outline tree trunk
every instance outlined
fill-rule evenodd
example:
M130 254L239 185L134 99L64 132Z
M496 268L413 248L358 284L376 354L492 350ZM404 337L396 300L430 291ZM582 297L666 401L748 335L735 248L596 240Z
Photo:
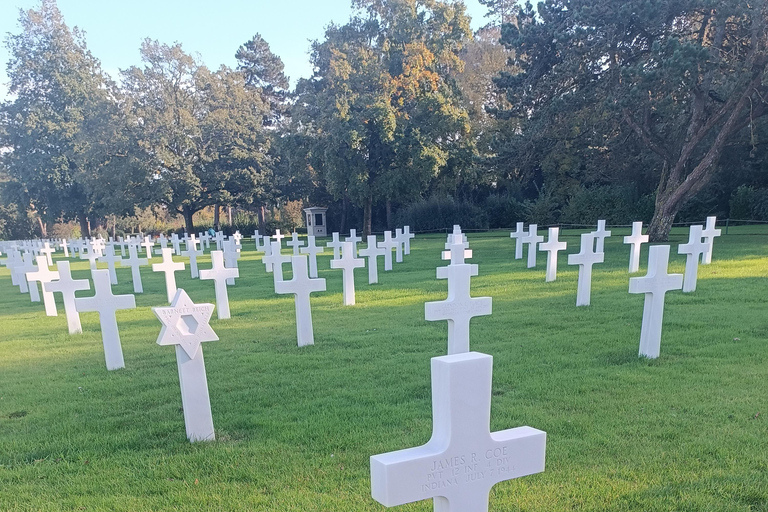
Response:
M218 203L214 204L214 231L219 231L220 229L220 206Z
M676 215L678 213L680 206L672 204L668 195L663 196L657 196L654 214L653 218L649 227L648 234L650 242L664 242L668 241L670 232Z
M386 217L387 229L391 231L393 228L392 213L392 209L391 200L388 198L386 201Z
M43 238L47 238L47 226L40 216L37 217L39 225L39 226L41 233L41 237Z
M341 220L339 230L340 233L346 233L347 216L348 204L348 197L345 191L342 202L342 209Z
M261 235L266 234L266 223L265 219L266 215L266 209L264 205L261 205L258 210L258 216L259 228Z
M193 220L193 216L195 212L188 206L183 206L183 215L185 222L185 228L188 234L195 234Z
M373 199L371 194L366 199L364 208L363 231L363 237L366 237L372 234L372 209Z
M227 211L228 223L231 228L233 224L233 208L230 206L227 207Z
M83 211L78 214L78 220L80 225L81 233L81 237L86 238L90 238L90 224L86 215Z

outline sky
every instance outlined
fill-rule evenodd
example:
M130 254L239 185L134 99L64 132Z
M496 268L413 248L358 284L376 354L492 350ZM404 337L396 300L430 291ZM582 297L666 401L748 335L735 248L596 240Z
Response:
M168 44L179 42L187 53L197 53L209 68L216 69L222 64L232 67L236 65L234 55L238 47L258 33L269 43L273 52L281 57L293 85L298 78L311 76L308 52L311 40L322 39L325 27L330 23L344 24L352 13L351 0L177 0L58 0L58 6L68 26L76 26L85 31L87 47L101 62L103 69L116 79L119 70L141 64L139 50L142 41L147 37ZM8 33L19 33L19 9L37 8L39 0L0 0L0 32L3 42L0 48L0 100L7 98L7 79L6 68L9 55L4 43ZM465 0L474 30L488 22L484 17L486 9L476 0Z

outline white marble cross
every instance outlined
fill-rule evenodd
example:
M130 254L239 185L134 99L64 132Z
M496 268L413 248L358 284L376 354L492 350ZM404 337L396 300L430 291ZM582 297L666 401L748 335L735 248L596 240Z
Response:
M373 284L378 283L378 256L384 256L386 251L382 248L377 246L376 235L369 235L367 238L367 248L358 250L358 254L363 257L368 257L368 262L369 284Z
M168 248L168 239L163 232L158 236L157 243L158 241L160 248L155 251L154 252L155 255L162 255L162 250L166 248Z
M69 258L69 250L68 243L66 238L61 238L63 239L60 239L59 245L63 252L64 257Z
M629 273L634 273L639 271L640 256L642 244L649 242L649 235L642 235L643 224L641 220L637 222L633 222L631 236L624 236L624 244L630 244L631 248L629 264Z
M670 251L670 245L650 246L647 276L630 278L629 293L645 293L645 299L641 331L639 355L654 359L659 356L665 298L665 294L669 291L682 289L684 277L680 274L668 274L668 263Z
M384 231L384 240L378 243L378 247L384 249L384 271L391 271L393 267L392 264L392 251L399 244L393 239L391 235L391 231Z
M143 293L143 286L139 266L148 266L148 259L138 257L138 247L134 244L128 244L129 258L123 260L121 265L131 267L133 285L134 293Z
M410 241L415 238L415 234L411 233L410 230L410 226L405 225L407 226L404 226L403 231L405 238L405 246L404 251L405 255L410 255Z
M94 245L91 245L86 249L85 245L80 252L80 260L88 260L90 264L90 268L92 271L97 268L96 263L97 260L100 256L99 252L96 251Z
M344 242L340 241L338 232L334 232L332 235L332 241L327 243L325 247L332 248L333 252L333 259L339 259L340 255L340 248Z
M340 259L334 259L330 261L331 269L341 269L343 272L343 302L345 306L355 305L355 295L354 268L361 268L365 266L365 260L355 257L355 245L348 241L343 243Z
M43 284L43 289L50 293L57 292L62 294L65 314L68 326L68 330L69 334L77 334L82 332L81 324L79 314L76 307L75 300L76 291L90 290L90 283L89 279L74 280L71 275L70 266L70 261L57 261L57 269L60 276L58 280L47 282Z
M168 302L170 303L176 294L177 287L175 277L175 272L186 269L183 262L173 262L173 251L169 248L162 249L162 255L163 261L152 265L153 272L163 272L165 275L166 289Z
M546 432L526 426L491 433L490 425L493 359L490 355L474 352L432 358L431 363L433 414L433 430L429 443L419 447L372 456L370 460L372 497L386 508L433 498L435 512L488 512L489 491L499 482L543 472L545 467Z
M708 248L708 244L702 240L702 225L691 225L689 233L689 243L678 245L678 254L683 254L687 255L682 292L687 293L692 292L696 290L699 259L705 254Z
M544 237L537 234L537 224L530 224L528 232L521 240L522 244L528 244L528 255L527 268L535 268L536 266L538 250L538 244L544 241Z
M458 242L451 247L451 263L447 267L437 267L437 279L448 279L448 295L445 301L429 302L425 303L425 319L429 321L448 320L448 354L453 354L469 352L469 332L470 322L473 317L492 314L492 299L488 297L471 297L470 292L471 276L478 276L478 265L464 263L464 245Z
M597 230L592 232L595 242L595 252L600 253L604 252L604 240L611 236L611 231L607 231L605 228L606 224L606 220L598 220L597 226Z
M203 256L204 252L201 248L198 252L197 247L198 241L193 233L186 241L186 250L181 252L181 256L189 258L190 264L191 278L195 279L199 277L199 273L197 259L199 256Z
M17 266L21 273L20 274L21 280L25 283L24 287L26 290L22 289L23 292L28 292L30 295L31 302L40 302L40 297L36 283L35 281L30 282L27 278L27 274L38 271L38 267L33 262L34 256L29 252L25 252L23 256L23 261L21 265Z
M707 249L702 258L701 264L711 264L713 251L714 238L721 236L721 230L716 228L716 216L709 216L706 220L706 224L705 228L702 232L702 234L704 241L707 245Z
M352 242L354 247L354 254L356 258L358 254L358 244L362 241L361 237L357 236L356 229L350 229L350 236L346 237L345 240L347 242Z
M103 344L107 369L111 371L125 367L116 317L116 310L132 309L136 307L134 295L113 295L108 271L105 269L92 271L95 295L93 297L75 298L76 310L81 313L94 311L99 313Z
M113 245L118 246L119 246L121 251L121 257L125 257L126 255L126 245L127 245L122 236L118 236L118 241Z
M510 233L510 238L515 239L515 259L523 259L523 244L522 240L528 233L524 229L524 222L516 222L516 231Z
M12 250L6 263L11 272L12 282L17 286L19 286L20 293L30 293L29 287L27 282L26 275L26 271L33 271L37 270L32 261L31 253L27 258L26 254L22 255L18 250Z
M146 252L146 256L147 260L151 260L152 256L152 250L155 244L154 243L149 236L145 236L143 241L140 245L145 248Z
M298 233L294 231L291 236L291 241L287 242L287 246L291 247L294 255L300 255L300 249L305 243L299 239Z
M223 250L223 245L225 241L226 237L225 237L223 232L221 231L217 231L214 236L214 240L216 244L216 250Z
M539 244L539 250L542 251L547 252L547 258L546 277L545 282L552 282L556 280L558 261L558 252L566 250L567 246L567 243L563 241L559 241L559 227L552 227L548 229L548 242Z
M273 281L276 285L277 282L283 281L283 271L282 264L291 262L291 257L281 253L281 244L278 240L270 242L271 248L270 253L262 258L262 261L271 266L273 275Z
M39 253L45 256L48 267L53 266L52 255L56 250L52 247L51 247L50 243L46 241L42 245L39 251Z
M453 225L453 232L447 236L447 240L445 244L445 250L451 251L451 246L455 243L463 243L465 248L465 249L469 247L469 243L466 234L463 234L461 231L460 225ZM451 259L449 258L443 258L446 259Z
M309 255L309 278L318 278L317 259L317 254L321 254L325 251L322 247L316 246L315 240L315 236L309 235L308 237L307 246L300 248L300 253Z
M212 268L207 270L200 270L200 280L214 280L216 300L218 319L227 319L231 318L228 296L227 284L230 279L239 278L239 270L236 268L227 268L224 264L224 256L222 251L211 251Z
M210 249L210 242L211 238L209 234L206 232L202 232L199 237L202 244L204 244L205 249Z
M402 229L398 228L395 231L395 235L394 239L396 243L395 250L395 260L398 264L403 262L403 255L405 243L407 239L403 233Z
M121 257L115 255L114 246L113 244L108 244L105 249L106 254L100 257L98 261L107 263L110 276L110 280L112 285L117 285L118 283L116 271L115 266L116 263L122 265L123 261Z
M274 238L280 244L282 250L282 239L285 238L285 235L281 234L280 229L276 229L275 232L275 234L271 237Z
M270 237L266 236L265 235L263 249L264 255L262 258L262 263L264 263L266 272L270 273L273 272L273 265L270 257L272 254L272 246L270 241Z
M178 289L170 306L151 308L163 325L157 341L160 346L175 345L186 431L189 442L213 441L215 438L205 366L201 342L215 341L219 339L209 324L214 304L194 304L183 289Z
M265 242L265 240L268 240L268 237L262 237L257 230L255 233L254 239L256 251L260 252L264 252L265 245L268 245L268 242Z
M37 288L34 282L41 282L42 296L47 317L48 316L57 316L57 310L54 296L52 292L46 290L45 284L60 278L58 271L51 271L47 263L46 256L40 255L36 257L37 269L36 271L26 273L27 280L37 292Z
M292 270L292 280L275 282L275 292L279 294L294 294L295 298L296 321L298 346L314 345L312 318L311 314L310 293L326 291L326 282L325 278L313 279L308 277L307 259L305 255L291 256Z
M579 270L577 290L577 306L589 306L591 301L592 266L597 263L604 263L604 252L595 252L594 233L585 233L581 235L580 253L568 255L568 265L579 265Z
M180 245L181 241L176 233L172 234L171 242L173 246L175 256L181 256L181 250Z

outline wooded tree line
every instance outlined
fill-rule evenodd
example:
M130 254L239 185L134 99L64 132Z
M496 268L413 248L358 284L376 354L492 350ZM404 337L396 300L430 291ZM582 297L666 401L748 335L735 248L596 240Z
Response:
M509 0L480 0L488 9L488 26L473 34L463 3L446 0L353 0L354 16L344 25L328 25L324 39L313 42L310 57L314 72L291 89L280 59L259 34L234 50L238 66L211 70L180 46L147 39L140 45L141 64L109 77L88 49L83 33L67 26L54 0L42 0L38 8L19 13L20 32L8 37L10 98L0 106L0 225L36 218L38 236L53 222L76 220L87 235L90 220L135 214L136 209L156 205L183 216L187 231L194 231L193 215L209 206L232 206L257 213L264 229L265 211L287 200L327 206L334 230L382 230L402 221L419 230L461 221L466 227L508 227L520 219L544 224L593 222L599 216L613 223L647 220L653 240L665 240L674 221L711 215L768 219L768 177L765 152L768 49L766 0L551 0L520 6Z

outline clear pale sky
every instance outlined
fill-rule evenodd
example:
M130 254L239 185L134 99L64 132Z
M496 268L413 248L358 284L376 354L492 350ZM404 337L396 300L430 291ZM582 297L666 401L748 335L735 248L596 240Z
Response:
M120 69L140 64L139 47L144 38L148 37L169 44L180 42L187 53L198 53L208 67L215 69L222 64L234 67L236 63L234 57L237 48L259 32L285 63L286 71L293 85L298 78L311 76L308 53L311 40L322 39L325 27L331 22L342 24L348 20L351 12L351 0L124 0L58 0L58 5L69 27L76 26L85 31L87 44L92 53L100 60L103 68L114 78ZM4 42L8 33L19 33L19 9L37 8L38 0L0 0L0 33ZM486 10L477 0L465 0L474 30L488 22L484 17ZM9 55L4 44L0 47L0 99L6 98L7 82L6 67Z

